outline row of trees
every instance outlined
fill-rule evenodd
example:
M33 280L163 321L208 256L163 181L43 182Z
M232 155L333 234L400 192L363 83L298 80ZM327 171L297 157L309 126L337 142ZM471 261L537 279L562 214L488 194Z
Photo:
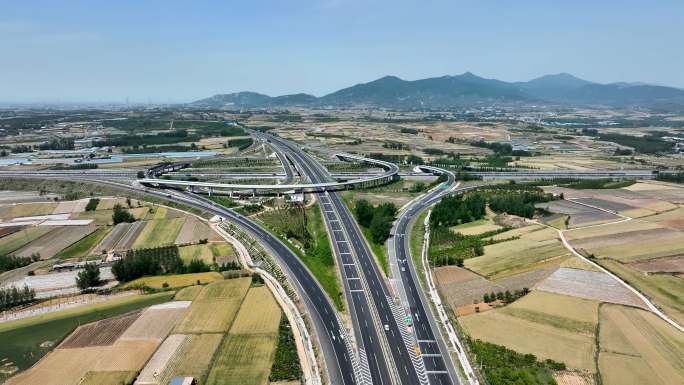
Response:
M40 254L35 254L30 257L25 257L4 255L0 256L0 273L22 267L30 264L40 259Z
M684 172L678 172L680 173L673 174L669 174L659 173L657 177L657 180L672 182L677 183L684 183Z
M35 298L35 290L25 285L22 290L15 286L4 288L0 288L0 310L8 309L13 307L32 302Z
M184 271L183 261L180 257L178 246L172 245L153 248L130 250L126 253L125 257L115 262L112 266L112 272L118 281L122 282L126 282L148 275L176 274Z
M127 282L145 276L172 274L196 273L210 271L211 267L202 260L195 258L186 264L180 257L179 249L176 245L158 247L143 249L129 250L126 254L124 258L117 261L112 265L112 272L118 281L123 282Z
M74 138L55 138L47 142L41 144L37 147L41 150L74 150Z
M480 340L470 340L469 344L477 362L481 364L483 374L489 385L555 385L556 381L554 380L552 371L557 370L565 370L567 365L549 359L542 361L538 361L536 356L532 354L522 354L507 348L503 346L484 342Z
M484 294L483 299L484 302L489 303L494 302L498 300L503 302L506 304L512 303L514 301L529 293L529 288L524 288L520 290L515 290L512 294L508 289L504 292L498 291L500 292L492 292L489 294Z
M369 229L373 242L380 244L384 243L389 237L394 219L398 210L394 204L388 202L375 206L366 200L362 199L355 202L354 213L360 225Z

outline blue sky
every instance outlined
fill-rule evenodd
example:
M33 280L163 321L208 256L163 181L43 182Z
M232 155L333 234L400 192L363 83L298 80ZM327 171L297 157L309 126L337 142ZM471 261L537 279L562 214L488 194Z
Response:
M318 95L390 74L410 80L470 71L481 76L509 81L526 80L548 73L568 72L597 82L638 81L684 87L684 2L680 0L642 1L525 1L483 0L419 1L325 0L169 1L144 0L130 1L0 1L0 101L35 102L113 101L152 102L189 101L214 94L248 90L277 95L302 91Z

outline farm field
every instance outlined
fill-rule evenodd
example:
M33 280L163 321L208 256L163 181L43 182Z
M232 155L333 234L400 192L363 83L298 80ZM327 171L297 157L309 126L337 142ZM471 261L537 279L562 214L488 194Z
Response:
M142 371L136 384L165 385L176 375L192 375L202 384L230 383L251 384L267 384L282 312L266 286L248 287L252 279L244 278L209 284L203 287L193 286L185 289L187 296L196 298L190 309L196 312L204 310L205 305L213 306L213 313L204 312L204 318L226 315L215 311L222 307L232 307L231 301L238 301L230 320L215 328L216 321L208 323L212 330L195 328L192 333L173 334L166 339ZM200 323L197 313L187 315L182 322ZM197 293L187 294L190 290L196 292L201 289L201 296L194 297ZM176 332L184 326L178 325Z
M117 244L129 229L133 225L129 223L119 223L111 228L111 230L93 247L92 252L96 254L104 251L107 252L113 250Z
M101 242L109 233L113 228L108 226L98 228L93 232L67 247L63 249L54 256L58 258L81 258L86 257L89 253L98 254L102 249L96 251L95 246Z
M113 344L123 333L130 326L140 317L142 311L134 311L118 316L109 318L82 326L78 327L72 334L59 345L60 348L76 348L92 346L104 346Z
M174 298L176 300L192 301L198 296L202 289L202 286L197 285L193 286L189 286L183 288L177 292Z
M571 318L573 315L563 316L550 316L543 313L544 309L529 312L525 308L509 311L511 315L501 311L507 308L502 308L460 317L459 321L465 331L471 338L506 346L510 349L523 353L531 353L542 359L549 358L566 364L570 368L583 370L591 373L595 372L594 357L594 335L576 330L588 327L590 323Z
M71 216L72 219L92 219L96 224L101 225L112 225L112 218L113 210L97 210L95 211L89 211L73 213ZM133 208L128 210L134 217L136 220L140 220L144 218L149 208L145 206Z
M142 248L173 244L184 222L184 218L152 220L146 222L145 228L144 228L134 243L132 248Z
M2 214L2 219L9 219L21 217L26 217L44 215L52 214L52 213L58 205L59 203L47 202L45 203L20 203L12 205L8 209L0 211Z
M6 360L20 370L25 370L36 362L61 341L79 325L126 313L152 305L168 301L173 297L173 292L166 292L157 294L128 296L94 304L64 310L18 320L0 323L0 338L3 342L0 346L0 360ZM0 376L0 380L7 377Z
M651 299L656 305L662 307L663 311L675 320L681 324L684 323L684 277L665 274L652 274L646 275L629 267L616 261L604 259L599 261L600 264L624 280L627 280L631 285Z
M249 290L231 327L230 333L235 334L254 334L273 333L277 332L281 317L281 311L279 306L266 286L254 287Z
M149 276L136 279L127 283L122 287L127 288L133 288L143 285L160 290L166 282L170 288L179 288L194 285L196 285L198 280L201 284L205 283L223 280L223 276L217 272L204 272L202 273L183 274L173 275Z
M557 233L552 229L532 224L533 229L528 229L522 234L522 229L510 230L522 236L518 239L485 246L484 255L466 260L465 267L488 278L497 279L532 270L547 262L560 263L569 253L557 238ZM504 239L512 236L508 231L497 235L497 239Z
M116 385L132 383L136 376L137 372L133 371L87 371L80 385Z
M220 348L207 378L207 385L227 384L254 385L267 385L269 381L269 375L278 339L278 328L281 317L281 311L267 287L251 287L229 332ZM256 309L264 309L263 312L256 313Z
M276 335L257 335L228 334L217 352L216 358L207 378L206 385L267 385L271 363L275 349Z
M53 210L52 214L72 213L79 212L83 212L89 200L90 199L80 199L82 200L70 201L63 201L58 203L57 207Z
M211 362L216 351L224 338L224 334L220 333L211 333L207 334L195 334L187 335L186 340L169 360L163 372L159 377L159 384L163 385L167 385L172 378L176 376L185 375L192 376L199 379L203 379L207 376ZM186 357L192 357L191 361Z
M167 337L147 363L140 373L136 381L137 384L158 384L162 383L165 369L171 360L187 341L189 336L182 334L174 334Z
M496 284L472 272L462 268L454 266L444 266L434 269L434 277L442 298L449 304L454 311L459 307L464 305L471 304L476 300L481 302L484 294L506 290L501 286Z
M567 215L569 216L568 227L571 228L594 225L618 220L621 219L617 215L583 205L574 201L564 200L560 200L537 204L536 206L547 210L556 213ZM597 203L595 201L585 202L591 204Z
M183 246L179 247L180 256L183 261L187 263L195 259L201 260L209 265L214 263L214 254L209 244L198 244L196 245L191 245Z
M52 258L56 254L63 249L80 240L97 229L93 224L85 226L63 226L40 237L15 252L17 256L29 257L35 254L39 254L42 259L47 259Z
M503 228L496 224L490 219L481 219L476 221L470 222L456 226L451 227L450 230L456 233L460 233L464 235L476 235L491 231L497 230Z
M136 240L140 234L146 226L147 222L145 221L137 221L129 225L126 231L119 240L114 247L114 250L127 250L132 248Z
M234 279L214 282L204 286L201 292L194 300L187 313L175 328L175 333L200 333L225 332L231 325L249 288L251 278Z
M57 228L50 226L32 226L11 234L4 237L0 238L0 255L5 255L10 254L27 244Z
M185 221L175 241L176 244L196 243L203 239L206 239L210 242L224 240L206 224L193 216L187 216Z
M161 342L166 337L176 324L186 313L190 305L190 301L173 301L162 304L151 306L144 311L120 337L120 341L133 340L153 340Z
M543 291L574 296L582 298L598 300L599 301L635 306L645 306L641 300L633 293L609 275L602 272L598 272L569 268L559 268L545 280L538 284L536 288Z
M600 311L601 322L599 363L604 385L618 385L647 384L659 385L684 383L684 336L673 328L652 314L638 309L612 305L603 305Z

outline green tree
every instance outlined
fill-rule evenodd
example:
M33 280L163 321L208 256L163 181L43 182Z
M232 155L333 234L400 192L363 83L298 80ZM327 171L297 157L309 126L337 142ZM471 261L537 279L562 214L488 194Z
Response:
M380 244L381 244L389 237L391 229L391 218L379 215L375 215L372 220L370 224L370 232L374 242Z
M99 267L98 267L93 263L86 263L84 269L77 274L76 279L76 283L78 288L82 290L92 287L98 286L101 284Z
M113 209L112 219L114 224L129 222L127 223L135 222L135 218L129 211L119 204L116 204Z
M374 209L372 205L365 199L361 199L356 202L354 210L355 211L355 215L360 225L364 227L369 227L373 219L374 213Z

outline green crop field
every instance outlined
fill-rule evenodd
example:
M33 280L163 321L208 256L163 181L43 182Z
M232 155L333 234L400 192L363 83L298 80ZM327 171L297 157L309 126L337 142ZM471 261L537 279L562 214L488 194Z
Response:
M79 325L103 319L152 305L168 301L173 298L174 292L167 292L148 295L139 295L122 297L100 303L92 304L4 323L0 323L0 360L7 359L21 370L28 368L41 358ZM0 373L0 380L4 379Z
M185 218L177 218L173 219L149 220L133 245L133 249L154 247L164 245L173 244L184 223Z
M98 229L85 237L56 254L56 258L81 258L87 256L90 251L94 247L110 232L113 227L107 226L98 228Z
M201 260L210 265L214 262L214 254L212 249L209 244L198 244L196 245L191 245L179 247L180 256L183 261L187 263L195 259Z

